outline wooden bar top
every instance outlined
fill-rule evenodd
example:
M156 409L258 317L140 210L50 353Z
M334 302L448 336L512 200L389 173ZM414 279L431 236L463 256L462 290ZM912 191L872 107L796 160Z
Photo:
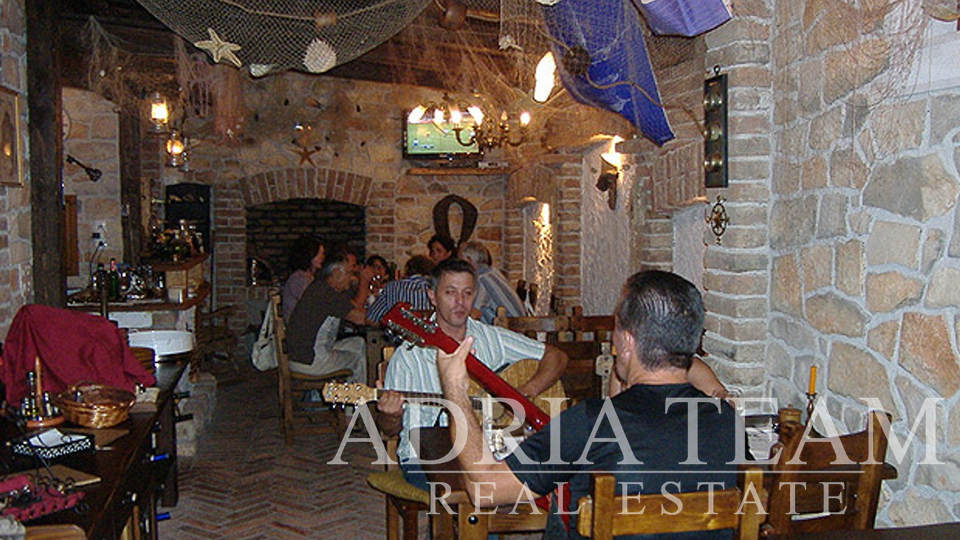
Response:
M919 526L895 528L864 530L855 530L835 531L816 533L806 533L794 535L784 535L772 536L767 540L954 540L960 537L960 522L953 522Z

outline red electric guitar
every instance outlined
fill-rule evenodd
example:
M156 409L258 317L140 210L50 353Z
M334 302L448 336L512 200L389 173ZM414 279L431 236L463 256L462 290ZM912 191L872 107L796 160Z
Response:
M417 346L430 346L435 347L449 354L454 352L459 345L457 341L446 334L435 324L420 317L414 312L411 305L403 302L397 304L380 320L388 329ZM465 361L468 373L494 397L512 399L519 403L523 411L525 423L538 431L549 422L550 417L504 380L470 353ZM567 508L570 499L569 484L565 483L557 493L557 503L560 508ZM549 508L548 496L544 496L536 500L537 505L544 510ZM564 525L568 526L569 515L561 514Z
M457 341L446 334L434 323L419 317L413 310L411 305L402 302L397 304L380 320L387 328L404 339L418 346L435 347L449 354L454 352L459 345ZM470 375L494 397L516 400L522 409L524 422L538 431L549 422L550 417L525 396L504 380L470 353L466 360L466 367Z

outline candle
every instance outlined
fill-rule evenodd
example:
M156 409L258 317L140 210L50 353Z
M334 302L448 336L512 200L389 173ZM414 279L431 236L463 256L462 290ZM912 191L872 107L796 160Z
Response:
M810 366L809 377L808 394L812 394L816 393L816 382L817 366Z
M34 369L36 385L35 392L35 397L39 405L42 395L43 391L42 380L42 371L40 357L36 355L35 360L35 371Z

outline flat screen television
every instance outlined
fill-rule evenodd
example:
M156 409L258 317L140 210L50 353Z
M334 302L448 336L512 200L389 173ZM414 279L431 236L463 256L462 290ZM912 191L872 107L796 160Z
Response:
M466 146L460 144L457 139L453 124L449 122L436 122L428 115L415 122L409 121L409 114L405 114L404 118L403 151L404 158L411 160L433 160L468 161L482 157L482 153L477 144ZM475 120L465 111L460 125L464 128L461 138L467 140L472 132L471 128Z

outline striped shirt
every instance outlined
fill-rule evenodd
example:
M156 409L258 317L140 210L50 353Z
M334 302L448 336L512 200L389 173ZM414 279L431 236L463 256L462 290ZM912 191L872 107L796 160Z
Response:
M523 359L541 360L545 349L544 344L501 327L489 326L468 318L466 335L474 336L475 356L494 371ZM436 350L429 348L401 346L397 348L387 365L383 388L401 391L438 393L442 392L436 366ZM409 440L409 430L416 427L447 426L447 416L439 407L405 403L397 454L401 462L416 456Z
M488 324L492 324L499 306L504 306L506 317L518 317L526 314L524 305L514 289L510 287L505 276L498 270L486 265L478 265L477 292L473 307L481 312L481 321Z
M413 310L429 310L433 308L427 293L429 282L425 276L415 275L387 283L381 290L374 301L367 309L366 316L368 320L378 322L397 302L406 302L412 305Z

